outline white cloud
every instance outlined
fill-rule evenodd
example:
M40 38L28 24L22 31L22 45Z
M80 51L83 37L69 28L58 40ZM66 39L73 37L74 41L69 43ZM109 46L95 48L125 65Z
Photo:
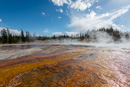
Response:
M88 9L89 12L92 10Z
M69 16L69 13L66 9L66 15Z
M56 11L63 13L63 10L61 9L56 9Z
M20 31L12 29L9 29L11 34L16 35L20 35Z
M130 5L128 6L123 8L117 11L111 12L112 13L107 13L99 15L98 15L93 11L90 12L90 14L86 14L86 16L80 16L82 17L76 16L73 15L71 18L71 22L68 26L72 28L75 28L77 32L78 31L82 32L92 29L97 29L105 27L109 27L113 26L112 27L120 29L120 25L116 25L113 21L119 17L127 12L128 12L129 8L130 10Z
M80 32L65 32L68 36L76 35Z
M49 32L48 29L43 30L44 33L48 33Z
M2 19L0 19L0 22L2 22Z
M20 35L21 31L19 31L15 29L9 29L10 33L14 35ZM8 28L0 27L0 31L4 29L6 29Z
M100 9L101 10L102 9L101 6L97 6L96 9Z
M59 19L63 18L59 16L58 19Z
M84 11L86 9L91 7L93 5L91 3L87 3L83 0L77 0L76 2L72 3L70 7L75 9L78 10Z
M52 33L52 35L57 35L55 36L63 35L63 33L61 32L56 32Z
M45 15L44 11L43 13L42 11L42 15Z
M62 5L67 4L71 3L71 0L52 0L53 3L58 6L64 6Z
M63 6L65 4L69 5L68 6L68 7L78 10L82 11L86 10L86 9L91 7L95 2L98 2L98 0L74 0L76 1L68 0L52 0L53 3L58 6Z
M109 0L107 3L108 6L117 7L118 8L122 6L125 6L130 4L130 0L117 0L119 1L115 0Z
M91 11L91 13L86 15L87 18L94 18L96 15L97 14L93 11Z

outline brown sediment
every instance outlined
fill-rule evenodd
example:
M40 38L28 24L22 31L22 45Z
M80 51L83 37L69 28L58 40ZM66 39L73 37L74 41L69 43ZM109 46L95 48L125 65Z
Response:
M4 60L0 61L0 68L3 67L1 68L8 66L15 65L21 63L19 64L26 62L24 63L31 62L38 60L39 62L40 59L43 60L47 58L45 57L49 58L53 58L54 56L61 55L67 53L67 51L64 51L65 49L64 50L62 46L51 46L45 49L43 49L45 54L47 52L49 51L51 54L51 52L55 52L60 51L58 53L46 55L43 55L43 52L39 52L39 54L32 54L33 56L30 55L25 57L21 57L16 59L12 59ZM63 50L62 51L58 48L62 48ZM51 48L53 49L50 49Z
M28 71L34 68L35 68L39 67L43 65L56 63L61 61L70 59L78 57L82 54L84 53L79 53L83 50L76 49L78 50L74 50L68 51L68 54L67 54L56 56L57 54L58 53L48 55L48 58L49 59L42 60L34 62L28 63L23 63L19 64L21 63L11 66L5 67L0 69L0 73L1 77L0 78L0 82L5 82L11 79L12 78L13 78L21 73L27 72ZM27 58L27 61L29 58L31 61L31 57L33 59L37 57L40 58L43 58L44 59L44 57L47 57L46 55L44 56L38 56L40 57L36 56L32 57L34 56ZM50 59L50 55L51 55L51 58L53 55L53 59ZM19 63L19 60L16 60L16 63L18 61ZM26 58L24 58L25 59L26 61Z
M52 58L56 57L60 55L63 55L64 53L64 55L68 53L66 50L65 52L61 52L53 54L46 55L34 56L30 56L18 59L14 59L8 60L8 63L7 61L1 62L0 68L6 67L10 66L9 67L13 65L22 64L24 64L38 61L42 60L40 61L48 59L54 59Z
M60 47L59 48L55 50L51 53L42 55L40 54L36 56L29 56L17 59L10 60L2 62L1 61L0 68L0 86L7 87L5 86L22 87L72 87L119 87L117 86L124 87L129 87L129 72L124 71L127 69L120 68L119 64L123 64L127 62L127 60L126 59L122 59L123 55L122 54L121 56L119 52L116 53L112 51L106 51L102 49L98 49L91 47L73 47L72 49L64 50L60 50L58 53L57 51ZM47 51L51 50L50 47ZM127 53L128 56L124 56L126 57L130 57ZM121 59L117 60L117 57Z

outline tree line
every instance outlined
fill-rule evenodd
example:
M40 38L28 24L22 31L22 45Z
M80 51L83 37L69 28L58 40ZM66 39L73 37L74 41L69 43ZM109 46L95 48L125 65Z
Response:
M9 44L13 43L24 42L28 42L36 40L35 39L35 37L32 37L30 33L27 31L25 34L23 30L21 30L21 34L19 35L17 35L11 34L9 29L8 28L6 29L2 29L0 32L0 43L9 43Z
M127 40L130 40L130 32L126 31L128 32L123 32L113 28L114 27L109 27L111 28L101 28L97 30L89 30L85 33L80 33L79 38L80 40L89 39L96 39L97 37L96 38L97 34L103 33L105 33L112 37L112 38L115 42L118 41L119 41L123 38ZM101 33L99 33L99 32L100 32Z
M112 36L113 40L116 41L120 41L121 37L123 37L127 40L129 40L130 38L130 32L123 32L116 29L114 29L112 27L108 28L103 28L96 30L89 30L84 33L82 33L75 35L67 36L69 35L62 35L56 36L54 35L50 37L48 36L35 36L35 34L33 35L29 34L31 33L27 31L25 33L22 29L20 35L17 35L11 34L9 29L7 28L8 29L4 29L0 31L0 43L7 43L11 44L11 43L26 42L31 42L37 40L44 40L42 41L47 40L54 40L59 39L57 40L66 39L77 39L82 41L83 40L88 39L90 41L91 39L95 39L95 41L97 37L96 36L97 32L106 33L111 36Z

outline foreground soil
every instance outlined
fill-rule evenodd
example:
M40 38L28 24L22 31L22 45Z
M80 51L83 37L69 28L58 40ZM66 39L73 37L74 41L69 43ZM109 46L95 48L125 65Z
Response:
M102 48L78 46L74 46L54 45L44 45L40 46L37 46L27 47L27 49L17 50L19 49L13 49L16 47L10 50L4 49L0 52L7 52L9 53L7 57L7 59L4 53L2 57L1 55L0 66L0 87L130 87L130 50L122 49ZM26 53L26 55L22 55L22 53ZM3 60L3 56L5 57Z

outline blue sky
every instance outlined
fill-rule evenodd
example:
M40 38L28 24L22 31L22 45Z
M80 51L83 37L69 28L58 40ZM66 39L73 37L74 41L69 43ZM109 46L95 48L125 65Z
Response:
M22 28L24 31L28 31L35 34L40 35L66 34L70 35L71 34L77 34L77 33L86 31L92 29L97 29L103 27L108 27L112 26L119 29L124 30L130 30L130 10L129 12L130 6L130 1L128 0L0 0L0 29L8 27L9 28L10 28L12 33L19 33L19 32Z

